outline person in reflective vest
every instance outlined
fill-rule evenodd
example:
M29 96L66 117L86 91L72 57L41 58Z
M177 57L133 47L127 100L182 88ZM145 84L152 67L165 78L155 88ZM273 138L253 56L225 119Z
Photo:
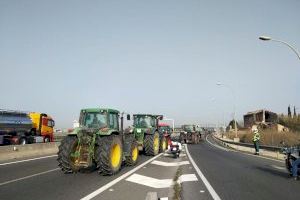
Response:
M255 155L259 155L259 147L260 133L259 133L257 128L253 128L252 130L254 134L253 136L253 140L255 151Z

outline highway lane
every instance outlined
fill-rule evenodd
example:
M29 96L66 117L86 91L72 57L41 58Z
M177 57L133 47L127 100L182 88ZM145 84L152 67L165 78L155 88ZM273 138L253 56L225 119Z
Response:
M226 200L241 199L245 200L262 199L300 199L300 181L291 180L285 170L283 162L276 161L233 151L225 151L219 148L213 146L207 142L203 142L199 145L188 145L189 152L198 166L222 200ZM194 199L198 199L198 193L194 190L185 192L194 194ZM208 137L210 142L215 143L211 137Z
M56 157L49 158L19 163L8 165L0 166L0 184L12 180L18 179L39 173L46 172L46 173L3 185L0 186L0 200L8 200L12 199L17 200L21 199L30 200L43 198L43 200L52 199L61 199L68 200L79 199L96 190L102 186L105 185L123 174L134 168L135 167L124 167L116 176L101 176L96 171L89 173L64 174L59 170L55 170L57 167ZM151 158L153 158L141 155L139 159L139 163L142 163ZM55 171L48 171L53 170Z

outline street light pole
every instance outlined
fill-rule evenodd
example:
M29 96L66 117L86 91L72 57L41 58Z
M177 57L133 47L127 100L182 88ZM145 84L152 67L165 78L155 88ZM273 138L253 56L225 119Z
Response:
M233 97L234 105L234 114L233 118L235 127L235 135L236 139L238 137L237 133L237 129L236 114L236 98L234 90L228 85L221 83L222 82L217 82L218 87L219 86L223 86L228 88L231 92Z
M296 49L295 47L294 47L290 44L284 41L276 39L272 39L271 37L267 36L260 36L259 39L263 41L272 41L281 43L289 47L297 56L300 61L300 54Z

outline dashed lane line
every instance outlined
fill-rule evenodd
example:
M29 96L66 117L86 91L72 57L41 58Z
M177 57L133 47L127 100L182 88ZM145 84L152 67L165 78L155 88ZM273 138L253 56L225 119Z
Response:
M55 171L59 170L61 168L57 168L43 172L35 174L20 178L8 181L1 183L0 182L0 186L6 185L11 183L23 180L37 176L49 173Z
M10 162L0 164L0 166L3 166L13 164L19 163L32 161L37 160L48 158L55 157L57 157L57 155L51 155L47 156L35 158L23 160Z

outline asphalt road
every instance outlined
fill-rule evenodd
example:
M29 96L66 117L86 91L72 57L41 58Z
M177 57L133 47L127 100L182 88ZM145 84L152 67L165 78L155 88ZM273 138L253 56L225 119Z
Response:
M95 195L93 199L109 200L128 199L134 200L145 199L146 194L150 191L157 192L159 197L167 197L171 200L174 193L173 185L169 185L180 167L181 175L185 176L186 180L182 182L182 196L184 200L188 200L205 199L209 200L214 199L230 200L239 199L257 199L261 200L268 199L300 199L300 181L294 181L290 179L284 167L284 163L238 152L226 150L217 146L211 137L207 137L210 142L204 141L197 145L188 145L186 152L182 152L181 157L176 159L172 158L165 154L154 157L140 156L139 165L132 167L124 167L116 176L101 176L96 171L89 173L63 174L57 167L56 157L49 157L42 159L25 162L15 163L7 165L0 164L0 200L19 199L60 199L69 200L87 198L91 194ZM191 155L192 159L187 155Z
M200 145L189 145L188 148L194 161L222 200L232 200L236 199L251 200L255 199L262 200L269 200L280 199L291 200L300 199L300 181L295 181L291 179L285 169L284 163L282 162L276 161L269 159L262 158L258 156L251 155L233 151L227 151L212 145L207 142L204 142ZM211 136L207 139L215 145L216 145ZM194 199L198 199L196 194Z

